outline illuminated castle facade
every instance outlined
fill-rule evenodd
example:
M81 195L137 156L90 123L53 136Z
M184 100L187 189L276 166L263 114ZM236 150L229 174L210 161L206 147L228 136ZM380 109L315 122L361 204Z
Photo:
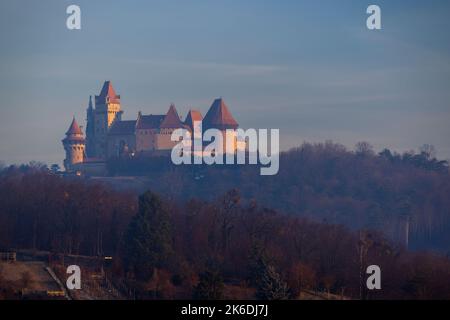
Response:
M135 120L122 120L123 111L121 107L120 95L116 93L110 81L106 81L103 86L99 95L95 97L95 107L90 96L87 112L86 138L74 117L66 136L62 141L66 155L64 162L66 172L85 171L89 168L104 168L104 162L110 158L125 156L142 156L169 153L177 142L171 140L171 135L175 129L184 128L193 132L195 122L202 122L203 129L215 128L224 132L228 129L237 129L238 125L222 98L216 99L209 109L204 118L199 110L189 110L185 120L181 120L174 105L170 105L168 112L162 115L145 115L139 112Z

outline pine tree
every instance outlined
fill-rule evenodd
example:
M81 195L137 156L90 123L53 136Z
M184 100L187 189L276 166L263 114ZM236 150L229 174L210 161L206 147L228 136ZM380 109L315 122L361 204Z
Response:
M257 288L256 293L256 298L263 300L280 300L289 299L290 295L290 291L286 282L282 278L280 274L275 270L274 266L270 265L267 261L266 256L261 252L255 259L251 266L251 274L252 281Z
M287 283L282 280L281 275L277 272L273 266L269 265L263 265L258 283L256 294L256 298L263 300L280 300L289 299L289 289Z
M171 228L168 211L165 205L157 195L149 191L139 197L139 210L137 214L130 223L125 239L125 263L128 270L133 272L136 278L140 280L149 280L153 274L154 269L162 267L167 263L172 251Z

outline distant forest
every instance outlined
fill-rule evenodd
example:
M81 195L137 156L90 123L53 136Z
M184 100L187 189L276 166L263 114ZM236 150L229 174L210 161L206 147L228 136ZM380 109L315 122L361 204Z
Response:
M396 155L386 150L375 155L369 145L360 143L355 151L350 152L340 145L326 143L315 145L308 144L282 154L279 175L272 177L261 177L257 167L175 167L154 161L150 163L140 159L116 159L109 164L116 174L145 174L150 182L145 193L118 191L110 186L87 179L59 175L36 163L25 166L4 168L0 174L0 248L34 249L62 253L114 257L110 273L115 285L131 298L154 299L222 299L296 299L307 293L324 293L349 298L376 299L450 299L450 261L447 253L450 249L450 180L447 163L436 161L428 148L417 154ZM394 240L394 226L406 218L410 221L410 243L413 249L432 249L440 252L410 251ZM383 291L368 291L365 286L365 268L373 263L382 269Z
M261 207L256 202L244 203L237 190L231 190L210 203L192 199L181 205L150 192L139 196L113 191L100 185L87 184L82 181L70 180L41 171L31 169L26 172L9 172L0 179L0 247L43 250L58 253L104 256L113 256L114 266L106 270L115 285L131 298L144 299L254 299L296 299L310 292L347 298L382 299L450 299L450 262L448 258L430 253L411 253L385 239L380 233L369 231L351 232L344 227L327 223L319 223ZM382 268L383 290L372 292L365 289L365 267L375 263Z
M341 145L327 142L322 144L305 144L280 155L280 172L274 176L259 176L259 166L196 166L190 165L175 167L165 158L157 158L150 161L144 158L128 159L124 158L111 160L108 166L112 175L132 175L148 177L142 192L148 189L161 193L172 199L185 201L192 198L212 200L232 189L238 189L244 201L255 201L263 206L298 216L332 224L341 224L352 229L368 228L383 231L386 236L394 240L404 242L406 228L409 228L409 249L434 249L446 254L450 252L450 178L448 162L436 160L434 147L425 144L417 153L411 152L400 155L386 149L378 154L374 153L370 144L364 142L358 143L352 152Z

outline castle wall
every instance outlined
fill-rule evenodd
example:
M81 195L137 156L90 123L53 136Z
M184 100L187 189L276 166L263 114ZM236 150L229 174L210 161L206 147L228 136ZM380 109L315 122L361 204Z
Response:
M136 137L133 133L132 135L112 135L108 136L107 141L107 154L108 158L113 157L117 157L121 155L123 145L126 144L130 152L136 150Z
M173 148L178 142L174 141L171 141L171 135L175 129L161 129L159 134L156 135L156 149L161 150L168 150Z
M107 128L108 130L106 119L106 111L99 108L96 108L94 116L95 124L95 134L94 138L95 150L95 156L99 158L104 158L106 154L106 144Z
M115 120L120 120L120 113L121 109L120 104L110 103L107 106L107 125L109 129Z
M120 156L123 152L145 154L165 153L171 150L179 142L170 140L172 133L178 128L189 128L180 119L174 105L170 106L169 111L164 115L143 115L139 112L138 119L121 122L122 112L120 102L120 96L115 93L110 81L106 81L99 95L95 97L95 109L90 98L87 112L87 122L86 143L87 161L94 159L104 161L112 157ZM225 128L237 128L238 126L222 99L216 99L204 119L207 123L205 127L218 128L224 133ZM82 151L78 146L73 150L67 151L68 156L65 162L68 166L78 163L83 163L85 154L84 145ZM236 137L232 136L229 140L223 139L224 152L226 152L227 143L233 152L239 148ZM189 118L193 125L195 119L202 121L202 117L199 112L190 110ZM82 136L81 130L77 126L76 131ZM245 142L240 148L245 148Z
M64 165L67 171L72 171L75 164L82 163L84 160L85 145L80 143L68 143L64 146L66 153L66 157L64 161Z
M136 152L140 152L151 151L155 150L157 147L156 140L157 142L157 130L155 129L138 129L140 130L136 130Z
M74 165L73 164L73 169L72 171L76 172L80 172L85 175L88 176L107 176L108 172L106 162L86 162L84 163L78 163Z
M95 156L99 158L106 158L108 155L108 146L107 135L110 128L114 121L120 120L120 104L109 103L105 105L100 105L96 106L94 117L95 129L94 141L95 147Z

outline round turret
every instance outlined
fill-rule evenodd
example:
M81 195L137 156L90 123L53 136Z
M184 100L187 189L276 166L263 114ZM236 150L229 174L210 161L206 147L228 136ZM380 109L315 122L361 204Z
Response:
M85 148L85 139L83 133L81 129L74 118L67 132L66 133L66 137L62 141L66 153L66 157L64 161L64 166L67 172L75 171L74 165L84 162Z

